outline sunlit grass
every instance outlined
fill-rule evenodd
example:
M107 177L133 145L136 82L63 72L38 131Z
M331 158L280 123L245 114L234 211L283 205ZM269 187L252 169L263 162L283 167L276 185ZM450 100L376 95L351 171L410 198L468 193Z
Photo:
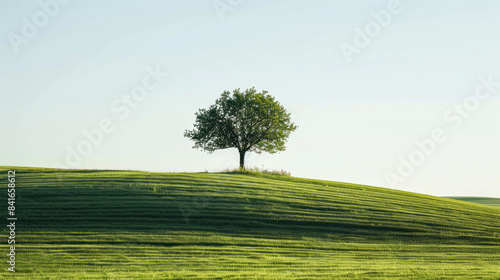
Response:
M368 186L297 178L275 174L263 174L255 170L245 174L203 173L157 173L126 171L64 170L29 168L16 168L18 226L17 230L16 274L19 279L303 279L440 279L498 279L500 275L500 209L455 200ZM1 180L6 181L7 168L0 168ZM13 275L3 271L0 276L7 277ZM0 208L5 214L6 202ZM6 251L6 242L0 246Z
M450 197L448 198L458 199L456 200L466 201L470 202L477 203L489 206L500 207L500 198L480 197Z

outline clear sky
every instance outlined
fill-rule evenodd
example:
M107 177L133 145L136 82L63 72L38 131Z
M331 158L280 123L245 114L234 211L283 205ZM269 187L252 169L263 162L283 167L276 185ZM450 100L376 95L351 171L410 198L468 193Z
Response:
M500 1L299 1L227 0L205 1L59 1L51 0L31 1L3 0L0 4L0 81L2 128L0 143L0 165L148 170L155 171L215 171L238 166L237 150L218 151L212 154L192 149L192 142L183 136L184 130L192 128L196 111L212 104L224 90L245 89L254 86L273 95L288 109L299 128L289 138L287 151L277 154L248 154L246 163L250 166L288 170L295 176L366 184L436 195L500 196L500 85ZM439 137L420 148L415 142L431 137L437 131ZM94 136L94 145L84 135L100 129L103 137ZM79 149L84 155L79 159L69 153Z

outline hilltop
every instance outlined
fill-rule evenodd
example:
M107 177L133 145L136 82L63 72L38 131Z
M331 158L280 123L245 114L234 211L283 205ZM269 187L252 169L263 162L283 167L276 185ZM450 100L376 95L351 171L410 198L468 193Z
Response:
M422 277L498 277L500 273L496 261L500 255L500 209L457 200L369 186L299 178L258 174L190 173L161 173L101 170L63 170L39 168L1 167L2 180L6 181L7 170L16 169L18 233L22 238L19 246L22 253L18 258L20 272L33 278L47 276L78 279L88 276L94 278L134 278L211 279L219 277L238 278L303 279L336 277L381 279L411 275Z

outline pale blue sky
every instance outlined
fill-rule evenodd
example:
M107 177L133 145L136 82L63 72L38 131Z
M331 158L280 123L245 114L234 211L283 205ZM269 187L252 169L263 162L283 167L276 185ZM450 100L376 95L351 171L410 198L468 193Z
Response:
M182 135L185 129L191 129L197 109L207 107L225 90L254 87L267 90L288 109L299 128L289 139L287 151L274 155L247 155L247 165L290 171L295 176L325 179L389 187L383 174L397 172L401 156L406 157L417 148L415 140L430 136L434 129L444 129L447 137L414 173L393 188L436 195L500 196L500 87L490 98L481 101L477 109L455 130L443 118L443 113L473 94L481 75L500 82L500 1L400 1L401 12L393 15L390 22L348 63L339 46L342 42L353 44L356 30L375 20L372 13L385 9L390 1L243 1L219 17L212 1L72 1L59 5L59 10L15 51L9 39L14 34L21 36L25 18L30 21L43 10L37 1L3 0L0 5L0 84L2 107L0 114L5 121L2 128L0 165L38 166L55 167L66 165L67 147L74 148L86 138L81 131L96 129L103 118L111 119L115 128L74 168L133 169L159 171L214 171L238 165L237 150L218 151L212 154L192 149L192 143ZM158 66L170 75L122 120L111 109L114 100L131 93L147 74L146 68Z

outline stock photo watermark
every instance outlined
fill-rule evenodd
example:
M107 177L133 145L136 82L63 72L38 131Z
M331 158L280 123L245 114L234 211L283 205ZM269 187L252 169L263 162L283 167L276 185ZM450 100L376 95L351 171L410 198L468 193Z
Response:
M214 194L213 190L202 192L198 190L194 190L194 195L191 202L184 202L179 204L179 209L186 225L191 223L191 218L195 217L199 214L205 209L209 206L210 201ZM226 172L237 169L239 165L239 162L231 159L225 166L225 168L221 171ZM251 160L256 158L256 153L249 153L248 158L249 163ZM228 179L223 180L228 184ZM210 166L216 165L212 163L208 165Z
M19 52L21 46L29 43L30 39L35 38L44 27L49 23L51 19L57 16L63 6L70 2L69 0L43 0L38 2L39 8L32 16L28 17L22 17L23 24L19 32L10 32L6 35L15 53Z
M413 174L419 166L423 165L436 151L440 144L443 144L448 138L446 129L442 127L438 127L433 130L428 138L415 140L415 144L416 148L411 151L407 156L398 156L399 164L395 172L387 171L384 176L388 185L392 188L403 182ZM479 82L475 88L473 93L467 96L460 102L455 104L444 112L442 117L444 122L451 125L451 129L456 130L460 128L466 119L470 118L475 111L480 107L480 104L488 99L497 92L500 86L500 82L494 81L491 75L486 78L482 76L478 78Z
M369 46L374 38L380 35L383 29L391 24L393 16L399 14L403 11L403 7L400 2L400 0L390 0L387 4L386 8L376 12L372 11L371 13L372 19L365 23L363 27L354 27L354 36L352 44L344 41L339 44L339 46L346 60L350 63L352 60L353 55L359 55L362 51L364 49Z
M221 22L225 19L224 16L225 13L229 13L234 11L236 7L237 7L243 3L243 0L216 0L213 2L213 6Z
M9 234L7 243L10 245L16 245L16 220L17 222L16 213L16 209L15 205L16 201L16 185L15 180L16 182L16 170L10 170L7 175L8 183L8 208L7 227L9 230ZM10 246L9 251L7 255L8 258L7 263L11 266L7 267L9 272L15 272L16 258L16 246Z
M186 224L190 224L191 222L190 218L197 215L205 208L209 205L209 203L210 195L206 192L201 192L197 190L190 203L180 203L179 205L179 209Z
M96 127L90 130L86 129L82 130L83 139L79 141L73 146L66 146L66 150L65 165L57 162L54 163L65 168L74 168L80 165L85 157L89 156L95 148L103 142L106 135L112 133L115 129L116 119L123 121L128 118L131 112L139 107L140 104L145 101L151 92L158 88L161 84L169 75L169 73L161 72L159 64L154 68L148 65L145 70L147 73L143 78L141 83L132 88L129 94L122 95L118 98L114 99L110 106L110 110L114 116L101 119Z

